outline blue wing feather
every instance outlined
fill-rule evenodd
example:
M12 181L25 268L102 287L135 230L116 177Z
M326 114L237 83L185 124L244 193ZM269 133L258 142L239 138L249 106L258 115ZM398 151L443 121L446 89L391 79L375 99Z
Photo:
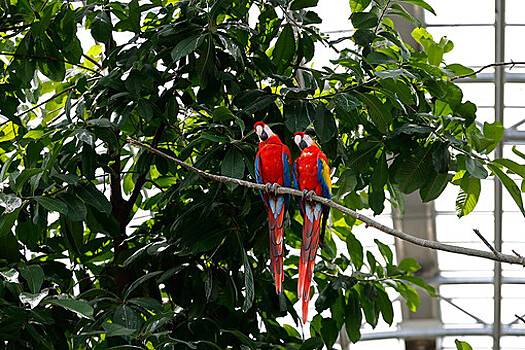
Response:
M290 162L287 154L283 152L283 172L284 170L283 179L283 183L285 187L291 187L290 166ZM287 208L289 204L289 195L284 195L285 201L285 208Z
M263 184L263 180L260 171L260 156L258 153L255 160L255 170L256 180L258 184ZM266 204L267 208L269 203L268 203L262 191L259 190L261 197L263 201Z
M326 198L331 199L331 190L330 186L327 182L323 174L323 171L329 173L329 169L328 164L325 163L323 159L319 158L318 161L318 167L317 178L321 185L322 196Z
M298 178L298 176L297 161L295 161L293 167L293 172L294 188L298 190L300 190ZM304 216L304 209L302 205L302 202L300 198L296 196L296 200L300 210L301 216Z

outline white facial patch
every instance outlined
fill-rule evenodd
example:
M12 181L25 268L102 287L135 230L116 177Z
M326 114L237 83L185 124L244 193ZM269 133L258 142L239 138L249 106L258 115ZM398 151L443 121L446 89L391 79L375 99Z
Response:
M268 125L265 125L264 128L269 138L270 137L274 135L272 131Z
M302 138L301 135L295 135L294 140L295 143L297 143L295 144L299 146L299 142L300 143Z
M313 140L312 139L309 135L305 135L303 139L304 139L305 143L306 142L308 146L311 146L313 144Z
M257 125L256 127L256 131L257 135L261 135L263 130L263 129L262 125Z

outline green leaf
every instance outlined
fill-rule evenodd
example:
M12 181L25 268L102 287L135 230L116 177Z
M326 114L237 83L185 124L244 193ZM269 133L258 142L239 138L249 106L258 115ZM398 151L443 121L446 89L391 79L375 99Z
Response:
M253 303L255 295L253 275L246 251L245 252L243 248L243 253L244 271L246 294L243 306L243 311L246 312L250 309Z
M38 265L30 265L28 266L22 263L18 265L19 271L22 276L26 281L31 292L31 293L36 294L40 292L40 289L43 283L44 277L44 272L42 268Z
M412 273L420 270L422 268L419 264L415 259L410 257L406 257L399 263L398 267L400 270Z
M458 217L462 217L472 212L477 204L481 190L480 179L470 177L466 174L462 179L460 183L460 191L457 197L456 202L456 213Z
M498 177L518 206L523 215L525 216L525 210L523 205L523 201L521 192L519 188L513 180L507 175L498 167L490 163L488 165L489 169L493 171L497 177Z
M355 266L357 270L360 270L363 264L363 258L364 256L362 244L357 239L350 230L347 233L346 242L348 251L352 262Z
M224 158L221 165L221 174L225 176L231 177L233 178L242 179L244 175L245 166L243 158L242 153L238 151L235 147L229 149Z
M466 170L475 178L484 179L488 176L488 172L478 160L471 157L467 155L464 156Z
M497 121L493 122L495 123L489 123L485 122L483 126L483 133L485 137L494 140L494 141L490 146L486 147L486 153L490 153L491 152L495 149L498 143L503 139L504 133L504 128L502 124Z
M337 128L335 120L333 116L326 108L324 104L319 104L316 110L314 123L314 127L317 135L321 143L325 143L331 140L336 132Z
M355 29L366 29L373 28L377 26L379 22L379 19L375 13L371 12L353 12L350 18L353 25Z
M204 35L195 35L184 39L179 42L171 52L171 56L173 61L177 61L195 51L202 43L205 37Z
M247 336L241 332L237 330L223 329L219 330L223 333L228 333L233 335L243 344L249 347L250 349L255 350L257 347L254 341L253 341Z
M493 164L494 163L501 165L505 167L510 171L518 175L523 178L525 178L525 165L521 165L509 159L499 158L493 160Z
M351 11L352 13L356 12L360 12L364 10L368 7L371 2L371 0L350 0L350 5Z
M87 184L83 184L77 187L77 193L82 200L86 203L90 205L97 210L108 214L111 213L112 208L111 204L104 194L99 191L93 184L89 183Z
M431 177L427 180L426 184L420 189L420 197L423 202L429 202L439 197L444 190L448 184L449 179L450 175L443 173L438 173L434 172Z
M34 198L37 202L38 203L47 210L53 212L58 212L62 214L66 215L68 211L68 206L63 201L50 197L44 197L36 196L38 197L34 197Z
M438 296L435 291L434 287L427 283L422 279L418 277L408 275L404 275L396 278L398 279L406 281L407 281L427 291L428 294L433 297L438 297Z
M321 322L321 326L320 333L324 343L325 343L328 349L331 349L333 345L334 345L336 341L338 336L338 332L337 325L335 320L331 318L322 318Z
M389 246L386 245L380 242L379 240L375 239L374 240L374 241L378 247L382 255L385 259L386 263L391 265L393 262L393 254Z
M436 15L435 11L434 10L429 4L422 0L402 0L405 2L413 4L422 8L430 12L435 15Z
M21 194L21 189L22 191L24 185L29 183L30 179L35 175L40 173L43 172L43 169L37 168L31 169L25 168L16 179L15 189L15 193L20 194Z
M119 324L115 323L111 323L105 322L102 326L106 332L106 336L108 337L117 336L128 336L134 333L136 331L135 330L127 328Z
M381 149L379 158L372 174L370 178L369 191L369 204L371 209L373 209L375 215L380 214L384 210L384 206L385 198L384 188L388 179L388 167L386 157L386 151L382 150Z
M285 104L284 109L285 125L292 134L299 131L304 131L312 122L315 118L315 108L313 104L309 102L301 101L294 101L294 102Z
M386 132L387 127L392 121L392 116L389 109L376 97L372 95L365 94L359 93L358 96L361 101L366 105L369 113L369 115L372 121L382 132Z
M394 312L393 310L392 303L389 298L388 295L383 289L376 286L377 296L377 304L384 320L387 324L392 325Z
M348 300L346 310L345 328L350 340L354 343L360 340L361 336L360 329L361 328L362 316L361 307L358 294L354 287L349 290Z
M126 304L122 304L117 307L113 316L113 322L121 325L129 329L138 330L142 326L143 320L139 314L134 311L132 307Z
M91 34L93 38L97 41L104 43L108 42L111 36L112 31L112 27L110 19L104 11L98 11L91 25Z
M43 303L59 306L65 309L75 312L77 316L89 319L94 321L95 320L93 316L94 310L92 306L86 302L80 300L68 299L47 299Z
M396 281L396 286L394 287L401 295L405 300L407 306L410 311L416 312L419 305L420 299L418 294L416 290L411 286L403 282Z
M460 64L450 64L445 67L445 69L450 70L453 72L454 76L461 76L470 74L474 73L474 70L468 67L466 67ZM471 75L470 78L475 79L476 79L476 75Z
M290 8L290 10L297 10L309 7L313 7L317 5L318 4L318 0L295 0L291 3Z
M142 276L137 279L132 283L129 286L124 292L122 296L123 299L125 300L129 297L130 293L134 290L140 285L146 281L164 272L162 271L155 271Z
M141 99L138 101L137 110L138 112L141 117L148 121L152 119L154 115L154 111L151 103L146 99Z
M391 167L393 171L395 182L399 185L399 189L404 193L408 194L425 185L434 171L433 169L432 154L432 147L428 146L418 150L417 153L405 156L400 156L396 158Z
M14 223L16 219L17 220L22 207L19 207L13 211L9 213L4 212L0 217L0 239L2 239L12 231L10 230L14 227Z
M273 62L277 65L277 73L282 74L285 69L291 62L295 52L295 43L293 30L291 24L286 24L283 29L275 45L273 52Z
M471 346L466 342L456 339L455 342L457 350L473 350Z
M138 95L142 89L142 86L144 82L144 79L140 71L133 69L129 74L125 81L125 86L128 91L136 95Z
M309 339L305 341L304 341L300 348L300 350L312 350L319 349L323 347L323 340L319 337L313 337Z

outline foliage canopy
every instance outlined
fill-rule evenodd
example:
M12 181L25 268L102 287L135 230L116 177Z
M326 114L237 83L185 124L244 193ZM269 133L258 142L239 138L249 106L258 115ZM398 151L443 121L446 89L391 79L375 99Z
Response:
M342 204L356 210L371 208L376 215L384 211L386 199L403 209L402 193L418 191L423 201L436 199L448 184L458 186L457 210L459 217L472 212L480 195L480 180L492 173L500 178L523 213L521 190L507 173L525 177L523 166L506 159L489 160L487 156L504 136L500 123L476 125L476 105L465 100L453 77L473 72L459 63L445 64L444 55L454 47L447 38L435 39L422 27L412 34L424 49L419 53L404 43L389 17L398 16L419 25L398 0L350 0L354 30L335 42L315 28L321 20L315 11L318 0L184 0L116 1L0 0L0 114L5 120L0 127L1 160L0 227L0 339L11 348L163 348L220 349L229 347L307 349L332 346L343 328L354 343L359 340L362 321L375 327L380 317L390 325L393 320L392 303L386 290L394 289L404 298L409 309L416 310L420 299L414 285L434 294L433 288L414 275L420 267L411 257L396 263L389 247L376 240L381 259L366 251L351 230L356 221L333 211L330 229L316 269L317 311L310 324L311 339L304 340L297 329L299 318L294 310L298 256L292 248L286 259L285 294L276 297L268 266L266 211L257 194L247 188L205 180L145 151L138 151L125 142L128 136L145 141L201 169L231 177L253 179L256 142L252 125L260 119L271 125L298 155L290 140L293 133L311 127L334 169L334 198ZM312 69L318 45L328 46L340 53L332 68ZM292 206L285 244L299 249L301 230L297 207ZM98 43L86 51L81 44L82 36L91 35ZM338 254L334 240L346 241L348 254ZM434 12L423 0L405 1ZM295 326L283 325L280 318L290 314ZM327 309L331 317L320 316Z

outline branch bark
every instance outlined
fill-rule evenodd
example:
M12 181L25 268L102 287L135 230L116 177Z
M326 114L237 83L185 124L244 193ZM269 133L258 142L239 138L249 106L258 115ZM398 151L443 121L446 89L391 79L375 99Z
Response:
M367 227L373 227L385 233L416 245L457 254L479 257L510 264L518 264L525 267L525 259L524 257L498 253L496 256L493 252L485 251L446 244L413 236L409 234L384 225L367 216L345 207L326 198L315 195L311 199L328 206L365 223ZM174 162L188 170L197 173L203 177L217 181L227 183L231 183L259 190L264 190L267 188L263 185L247 181L209 173L191 166L176 158L165 153L160 150L128 137L127 141L132 144L145 149L152 153ZM298 196L303 196L302 192L298 190L286 187L278 187L277 193L282 194L288 194Z
M465 78L476 75L486 69L494 67L503 66L511 66L511 68L515 66L516 65L525 65L525 62L516 62L510 61L512 62L499 62L493 63L486 65L471 73L466 74L458 76L451 78L452 81L463 78Z

